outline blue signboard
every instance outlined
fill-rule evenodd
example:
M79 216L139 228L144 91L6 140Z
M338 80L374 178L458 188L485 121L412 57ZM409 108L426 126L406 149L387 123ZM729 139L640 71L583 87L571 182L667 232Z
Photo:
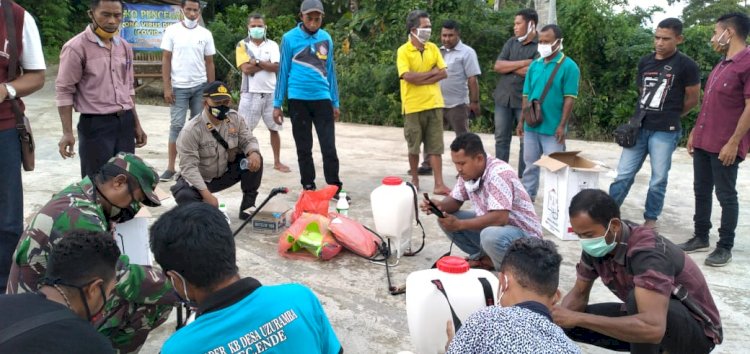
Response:
M164 30L170 25L181 20L181 10L179 5L163 5L129 4L126 3L123 16L123 20L121 28L121 36L131 43L134 51L159 51Z

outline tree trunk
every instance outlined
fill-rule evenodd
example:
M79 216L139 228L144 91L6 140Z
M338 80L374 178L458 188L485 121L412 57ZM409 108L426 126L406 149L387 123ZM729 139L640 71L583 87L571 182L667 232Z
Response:
M499 10L504 4L504 0L494 0L494 2L493 7L494 11L499 11Z
M534 0L535 8L538 14L539 18L539 24L538 24L540 28L548 24L557 24L556 0Z

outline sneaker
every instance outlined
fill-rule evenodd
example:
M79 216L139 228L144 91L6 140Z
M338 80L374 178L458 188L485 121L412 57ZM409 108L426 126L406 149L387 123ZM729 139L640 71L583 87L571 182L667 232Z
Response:
M686 242L678 245L678 246L687 253L701 252L705 252L709 250L709 242L706 240L702 240L699 238L694 236Z
M163 182L171 181L174 177L176 173L175 171L165 170L160 177L160 181Z
M239 214L239 219L245 221L243 220L247 220L250 216L250 214L243 211L240 211Z
M717 247L713 252L709 254L705 261L705 265L716 267L722 267L726 265L731 262L732 258L731 250L725 249L727 248Z

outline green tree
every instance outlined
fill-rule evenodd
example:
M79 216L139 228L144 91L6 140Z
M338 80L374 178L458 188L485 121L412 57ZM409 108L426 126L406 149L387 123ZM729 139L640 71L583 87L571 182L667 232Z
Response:
M746 0L670 0L669 5L679 2L686 3L683 13L683 19L687 27L698 24L702 25L713 24L717 18L724 14L732 12L746 12L748 8Z
M77 12L80 3L75 1L66 0L56 1L18 0L16 2L27 10L34 17L39 29L43 44L44 53L46 58L56 60L62 45L78 31L72 25L80 23L74 20L78 16L72 16L72 14Z
M653 49L652 33L641 26L649 14L645 12L634 13L614 11L612 4L602 0L570 0L559 3L559 23L563 31L565 53L578 63L581 73L578 99L575 106L574 133L581 137L589 139L605 137L619 124L626 121L634 111L637 93L634 79L639 58Z

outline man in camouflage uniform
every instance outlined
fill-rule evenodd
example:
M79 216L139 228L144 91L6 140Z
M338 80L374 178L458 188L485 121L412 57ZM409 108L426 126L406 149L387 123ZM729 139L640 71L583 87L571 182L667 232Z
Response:
M51 248L71 230L85 230L111 232L115 223L121 223L133 218L143 204L149 206L159 206L160 202L154 192L158 179L156 172L137 156L129 153L119 153L103 166L95 176L85 178L80 182L67 187L57 194L39 211L23 234L15 252L7 289L9 294L37 291L39 281L45 272L47 258ZM142 346L151 330L163 323L177 300L161 270L136 264L130 264L127 255L122 255L117 265L117 280L114 295L108 302L101 317L90 319L100 332L111 340L114 347L122 353L135 352Z

